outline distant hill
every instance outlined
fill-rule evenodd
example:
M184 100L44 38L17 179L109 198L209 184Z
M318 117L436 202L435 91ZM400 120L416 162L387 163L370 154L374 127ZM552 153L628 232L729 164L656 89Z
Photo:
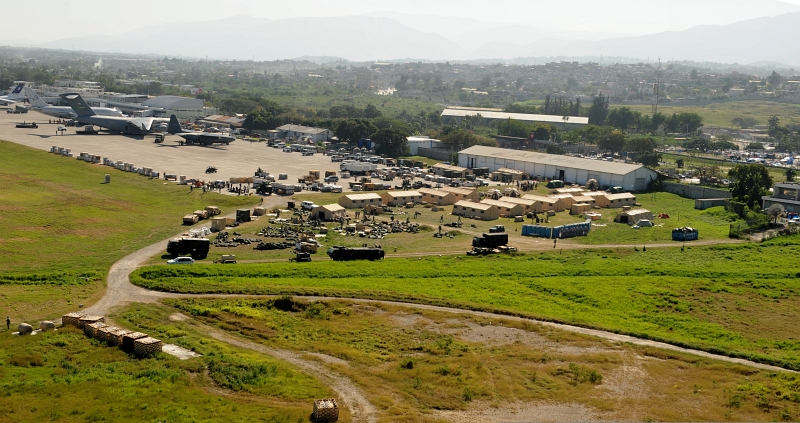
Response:
M597 41L575 39L580 33L571 33L566 36L524 25L503 26L459 34L450 39L440 35L415 29L389 18L361 16L270 20L241 16L211 22L168 24L134 31L118 36L96 36L64 39L45 44L39 47L93 51L135 53L221 59L249 60L253 58L259 61L302 57L341 58L352 61L391 60L464 60L562 56L583 57L615 56L639 59L685 60L748 64L759 62L776 62L800 66L800 26L800 11L772 17L754 19L723 26L699 26L683 31L665 32L651 35L597 40L598 33L584 34Z
M433 60L466 57L467 53L458 45L442 36L413 29L388 18L353 16L348 17L269 20L242 16L222 20L200 23L169 24L126 33L119 36L96 36L64 39L41 45L46 48L76 49L91 51L145 53L244 60L269 60L295 58L301 56L334 56L356 61L407 58Z

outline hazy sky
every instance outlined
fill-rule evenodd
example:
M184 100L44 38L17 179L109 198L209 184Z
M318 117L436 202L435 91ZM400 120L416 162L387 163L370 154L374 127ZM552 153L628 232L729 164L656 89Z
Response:
M224 0L136 0L132 2L114 2L106 0L27 0L5 15L0 41L29 44L34 44L65 38L100 34L115 35L144 27L172 22L194 22L214 20L241 14L270 19L356 15L390 16L402 14L400 21L409 24L419 14L469 19L486 23L508 23L561 28L566 30L635 35L683 29L702 24L726 24L742 20L800 11L800 0L490 0L337 0L333 1L311 0ZM420 24L425 21L425 31L454 36L459 24L451 20L449 27L430 25L431 20L419 18ZM335 20L331 20L332 30L335 30Z

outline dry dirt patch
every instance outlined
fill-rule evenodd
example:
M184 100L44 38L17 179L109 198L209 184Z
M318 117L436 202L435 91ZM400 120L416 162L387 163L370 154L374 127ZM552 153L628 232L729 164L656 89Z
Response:
M465 411L436 411L437 416L451 422L460 423L527 422L582 422L602 420L602 415L588 407L578 404L560 404L536 402L521 402L507 403L500 407L495 407L484 401L476 401Z

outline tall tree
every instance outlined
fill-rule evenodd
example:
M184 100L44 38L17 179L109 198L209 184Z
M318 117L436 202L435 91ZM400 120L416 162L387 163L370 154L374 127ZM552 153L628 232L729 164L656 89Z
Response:
M758 164L739 164L729 170L728 175L732 182L729 187L733 198L740 202L746 203L752 210L756 204L761 204L761 197L766 194L773 184L773 180L765 166Z
M407 141L409 134L403 131L395 129L380 129L370 137L373 142L376 143L376 152L383 155L396 158L401 156L405 156L409 154L409 149Z
M603 150L609 151L615 153L621 152L625 145L625 134L618 130L614 130L614 131L608 134L604 137L598 140L598 147Z
M382 116L382 112L374 105L370 103L364 108L363 115L366 118L370 119L377 118L381 116Z
M378 130L369 120L363 119L349 119L340 122L335 131L335 135L342 141L353 143L357 143L359 139L368 137Z

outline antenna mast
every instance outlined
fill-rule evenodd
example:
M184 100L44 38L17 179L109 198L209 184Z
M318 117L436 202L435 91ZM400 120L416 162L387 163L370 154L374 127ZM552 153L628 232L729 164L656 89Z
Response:
M658 68L656 72L657 80L655 84L654 82L653 89L652 113L654 115L657 113L659 96L661 67L660 56L659 61Z

